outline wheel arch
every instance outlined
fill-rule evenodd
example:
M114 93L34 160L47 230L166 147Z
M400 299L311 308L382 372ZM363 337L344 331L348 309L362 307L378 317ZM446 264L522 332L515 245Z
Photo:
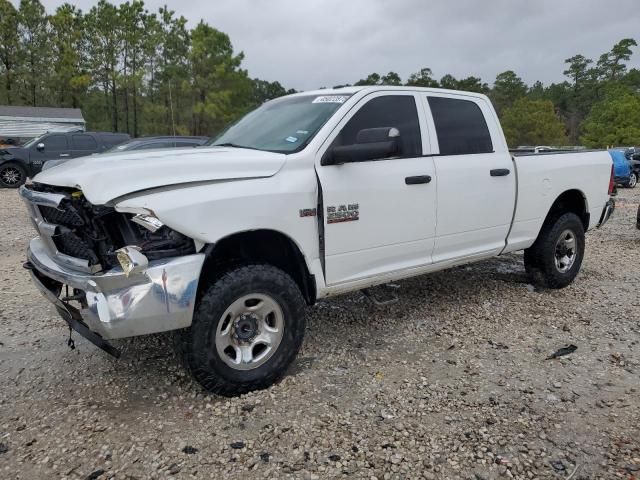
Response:
M259 229L235 232L226 236L211 244L206 245L203 250L206 256L201 272L198 296L206 286L232 268L249 263L267 263L282 270L291 276L298 286L307 304L311 305L315 303L317 296L315 278L311 274L305 257L299 245L289 236L279 231L270 229Z
M587 197L581 190L575 189L571 189L565 191L559 195L551 205L543 223L543 225L555 217L565 213L575 213L581 220L585 231L588 230L590 222L590 215Z

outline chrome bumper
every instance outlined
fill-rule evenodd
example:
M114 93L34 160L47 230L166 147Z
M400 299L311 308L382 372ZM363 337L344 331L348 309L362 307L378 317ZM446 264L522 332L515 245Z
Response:
M74 309L59 298L60 286L66 285L85 292L86 306L78 310L83 322L91 330L105 339L122 338L183 328L191 325L199 278L205 254L197 254L152 261L144 271L127 276L118 268L99 274L93 274L75 271L57 263L41 238L32 239L27 253L32 279L44 296L56 306L62 317L64 312L71 316Z
M612 215L615 209L615 202L612 198L608 200L608 201L605 205L605 206L601 215L601 217L597 225L598 228L602 227L610 218Z

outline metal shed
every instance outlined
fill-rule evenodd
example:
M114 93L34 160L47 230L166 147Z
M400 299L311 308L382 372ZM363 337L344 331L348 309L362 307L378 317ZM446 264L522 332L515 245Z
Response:
M53 131L85 130L86 123L80 109L66 108L40 107L16 106L4 106L0 105L0 138L19 138L24 139L36 137L48 132Z

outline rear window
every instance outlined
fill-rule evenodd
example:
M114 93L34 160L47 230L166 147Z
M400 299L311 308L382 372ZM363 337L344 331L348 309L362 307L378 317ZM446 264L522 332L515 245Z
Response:
M493 152L491 137L482 111L475 102L458 99L438 97L427 97L430 106L436 130L441 155L454 155L488 153Z
M72 135L72 141L74 149L85 150L97 150L98 146L96 140L92 136L84 134Z

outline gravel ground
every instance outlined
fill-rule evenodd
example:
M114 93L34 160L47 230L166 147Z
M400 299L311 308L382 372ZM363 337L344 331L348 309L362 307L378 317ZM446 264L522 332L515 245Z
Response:
M76 335L76 351L66 347L67 329L31 284L21 265L27 240L34 234L15 192L1 190L0 269L0 478L55 478L335 478L522 478L639 478L640 469L640 232L634 228L636 207L640 199L640 188L620 191L618 211L606 227L588 235L586 260L575 284L561 291L538 291L526 282L520 254L400 282L397 305L376 308L359 293L321 302L309 311L309 325L303 349L288 375L271 389L228 400L205 393L186 375L171 348L170 334L118 341L124 355L117 362ZM574 353L553 361L545 358L568 343L578 347Z

